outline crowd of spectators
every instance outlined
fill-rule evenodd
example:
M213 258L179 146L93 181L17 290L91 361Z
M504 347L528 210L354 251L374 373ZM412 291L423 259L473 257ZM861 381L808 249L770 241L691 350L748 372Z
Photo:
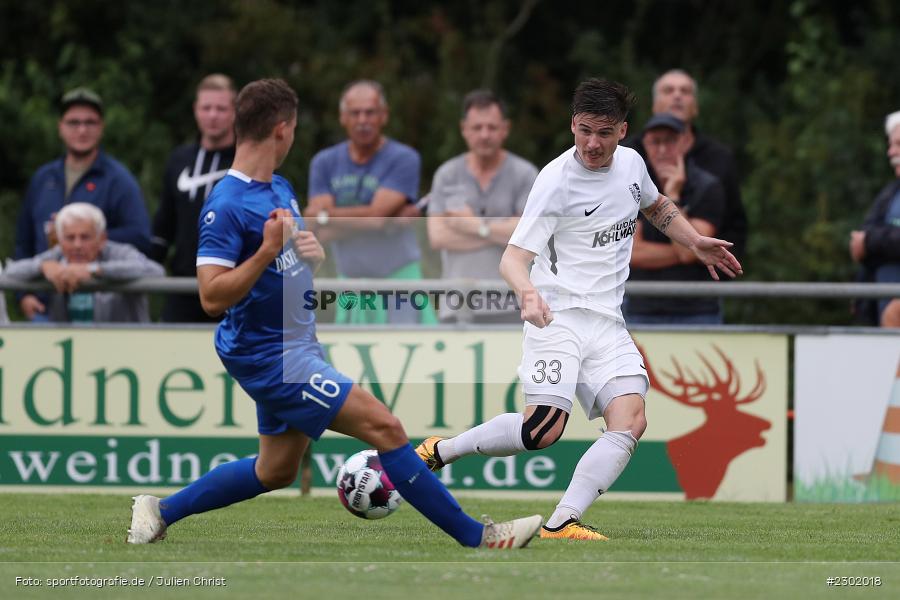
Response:
M175 148L166 164L158 209L152 220L136 179L125 166L102 150L104 103L90 88L73 89L61 98L58 130L65 154L37 169L24 193L16 227L14 258L3 271L8 278L49 281L54 291L18 293L15 297L22 316L29 321L148 321L147 297L83 289L85 283L163 275L195 277L198 217L214 185L227 173L235 155L234 106L237 90L230 77L213 73L198 83L193 107L198 133L196 141ZM376 80L350 82L339 96L338 115L347 139L319 151L310 161L308 195L302 216L331 254L338 278L422 279L422 242L440 254L441 278L498 279L499 259L519 219L539 169L505 147L511 124L506 104L490 90L474 90L464 97L459 128L467 150L441 164L430 183L421 183L421 158L415 149L384 134L390 113L386 92ZM737 257L745 254L748 230L733 151L698 128L698 83L682 69L663 72L652 86L652 117L623 143L640 152L657 187L678 205L699 232L734 242ZM860 265L859 281L899 282L900 270L900 115L898 111L887 118L888 156L896 178L881 191L860 230L851 233L850 258ZM366 308L357 303L337 303L336 323L519 323L518 309L507 300L488 306L435 307L432 298L426 306L391 304ZM688 282L707 279L706 270L639 217L634 234L631 280ZM660 298L636 296L626 300L624 311L628 323L723 324L722 302L708 297ZM195 294L171 294L166 297L159 316L163 322L210 322ZM900 299L855 303L859 320L888 327L900 327ZM427 217L417 236L418 217Z

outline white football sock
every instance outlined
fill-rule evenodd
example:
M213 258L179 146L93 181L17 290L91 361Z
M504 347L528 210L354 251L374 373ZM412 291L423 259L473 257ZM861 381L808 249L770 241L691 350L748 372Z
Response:
M558 528L566 521L572 518L579 520L590 505L613 484L626 467L637 444L637 440L630 431L607 431L584 453L577 465L567 490L546 524L547 528Z
M521 439L522 433L523 415L519 413L505 413L449 439L440 441L437 446L438 453L443 463L448 464L464 456L475 454L479 454L491 456L508 456L525 452L525 447Z

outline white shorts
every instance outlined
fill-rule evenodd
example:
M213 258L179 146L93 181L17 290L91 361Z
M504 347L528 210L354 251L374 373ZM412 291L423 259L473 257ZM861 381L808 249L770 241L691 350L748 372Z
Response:
M547 395L561 398L560 407L571 413L573 398L577 396L589 420L600 417L611 399L607 398L602 407L597 396L613 378L637 375L646 380L645 393L649 383L643 359L624 324L588 309L572 308L554 313L554 320L546 328L538 328L526 322L524 326L523 355L518 374L526 395Z

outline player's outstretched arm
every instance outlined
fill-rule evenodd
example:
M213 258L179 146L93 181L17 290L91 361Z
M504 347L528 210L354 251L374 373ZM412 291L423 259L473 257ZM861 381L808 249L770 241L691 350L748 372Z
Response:
M540 328L547 326L553 321L553 316L547 304L533 285L530 280L528 268L534 259L536 255L532 252L516 246L509 243L501 259L500 266L500 274L517 296L521 309L521 318Z
M234 268L217 265L202 265L197 268L197 275L201 304L205 312L211 316L219 316L246 296L267 267L281 252L287 239L291 239L293 215L288 209L274 209L264 225L262 242L256 253Z
M727 249L734 244L727 241L701 235L681 213L676 205L661 194L655 203L642 211L650 223L675 242L691 250L697 257L699 261L706 265L711 276L714 280L719 280L717 269L732 278L743 273L742 267L734 255Z

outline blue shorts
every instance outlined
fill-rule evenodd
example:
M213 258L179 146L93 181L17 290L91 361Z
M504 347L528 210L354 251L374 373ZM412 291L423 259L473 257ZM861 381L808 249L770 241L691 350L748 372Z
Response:
M302 432L316 441L332 422L342 406L353 385L352 380L338 371L325 360L321 347L317 344L293 349L285 353L284 358L276 357L271 364L261 364L260 358L245 358L221 357L226 368L245 391L257 404L258 433L266 435L277 435L291 428Z

